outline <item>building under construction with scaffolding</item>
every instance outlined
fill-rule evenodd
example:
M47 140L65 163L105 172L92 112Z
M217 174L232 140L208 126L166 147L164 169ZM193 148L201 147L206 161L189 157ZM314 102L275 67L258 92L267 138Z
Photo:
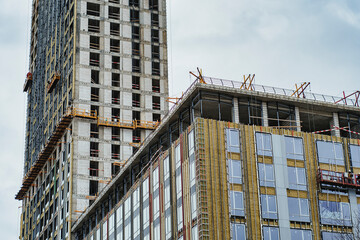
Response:
M166 0L109 0L105 1L91 0L32 0L32 11L30 64L23 90L27 93L26 137L24 163L24 176L21 188L15 198L22 201L22 211L20 231L20 239L71 239L70 225L94 200L101 190L122 167L138 146L158 125L160 120L168 111L166 100L168 96L167 63Z
M127 162L116 177L111 180L95 200L73 224L71 229L73 238L77 240L164 239L263 239L267 240L286 239L316 240L325 239L355 239L359 238L360 182L360 124L359 92L340 98L311 93L305 90L306 84L301 85L295 91L252 84L253 77L244 78L245 82L236 82L205 77L200 75L170 110L155 131L148 136L139 149Z

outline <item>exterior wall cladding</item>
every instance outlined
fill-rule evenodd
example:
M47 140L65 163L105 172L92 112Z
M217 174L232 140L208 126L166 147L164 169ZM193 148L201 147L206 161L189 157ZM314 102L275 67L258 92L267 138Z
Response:
M122 167L126 161L136 150L136 146L149 135L168 111L166 100L168 96L167 65L166 0L34 0L32 6L32 21L29 71L33 77L24 84L24 89L28 94L26 130L26 145L24 161L24 180L16 199L22 200L22 211L20 231L20 239L28 240L37 239L71 239L71 224L92 202L105 185Z
M357 107L245 90L195 82L184 95L182 101L175 106L165 118L157 130L153 132L118 175L108 184L95 201L73 224L72 229L74 239L100 240L141 239L285 239L353 239L358 236L358 213L360 209L360 176L360 144L358 135L334 130L315 135L314 130L325 130L333 125L347 126L353 130L358 130L360 125L360 111Z

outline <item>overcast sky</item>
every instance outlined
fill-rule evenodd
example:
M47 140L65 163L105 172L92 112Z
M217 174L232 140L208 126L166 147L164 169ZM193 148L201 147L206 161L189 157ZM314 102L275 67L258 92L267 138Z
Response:
M230 1L208 0L168 0L169 78L170 95L177 96L190 85L189 70L195 71L197 67L203 68L203 75L241 81L243 74L256 74L256 83L260 84L293 89L296 83L311 81L311 92L340 96L343 89L349 92L359 90L360 62L360 0L234 0ZM23 156L26 95L21 92L28 64L30 13L29 0L0 0L0 67L1 73L0 116L0 160L2 164L0 171L0 204L1 208L0 221L0 239L18 239L19 225L20 202L13 199L20 187L23 170Z

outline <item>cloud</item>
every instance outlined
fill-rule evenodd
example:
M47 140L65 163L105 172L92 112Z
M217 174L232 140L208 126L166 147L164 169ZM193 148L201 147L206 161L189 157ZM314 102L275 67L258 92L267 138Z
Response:
M352 8L348 5L347 1L337 1L331 0L327 5L327 7L331 13L338 17L340 20L346 23L355 28L360 29L360 11L356 11L356 9Z

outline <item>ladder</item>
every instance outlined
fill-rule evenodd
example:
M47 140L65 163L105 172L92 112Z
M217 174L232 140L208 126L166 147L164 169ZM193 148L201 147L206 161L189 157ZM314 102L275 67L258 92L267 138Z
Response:
M210 239L209 230L208 202L207 194L206 167L205 139L204 126L204 120L197 118L195 125L195 136L196 141L195 145L196 145L195 153L196 159L195 158L196 164L196 179L197 185L196 183L197 193L197 221L199 237L199 240L206 240Z

